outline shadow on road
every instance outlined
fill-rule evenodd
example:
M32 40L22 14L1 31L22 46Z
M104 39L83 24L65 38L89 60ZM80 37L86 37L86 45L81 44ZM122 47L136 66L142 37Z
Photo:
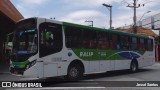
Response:
M130 70L121 70L113 71L109 71L105 73L92 74L88 75L85 76L84 79L85 80L93 79L106 78L118 76L124 75L128 75L140 73L144 72L142 73L152 71L155 69L139 69L138 71L134 73L130 72Z
M82 80L73 82L69 81L68 81L65 79L61 77L48 78L36 80L30 80L25 82L39 82L43 83L43 85L48 87L49 86L53 86L51 87L57 86L55 87L59 86L63 86L64 85L65 87L67 83L67 86L73 85L73 83L83 83L83 82L95 79L106 78L114 77L116 76L127 75L138 74L136 73L140 74L138 73L151 72L155 70L153 69L139 69L137 72L133 73L132 73L128 70L122 70L114 71L110 71L105 73L93 74L87 75L82 78Z

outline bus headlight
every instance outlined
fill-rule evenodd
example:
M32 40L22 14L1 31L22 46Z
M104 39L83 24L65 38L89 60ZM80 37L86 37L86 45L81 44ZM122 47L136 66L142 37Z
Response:
M14 67L11 61L10 59L10 67Z
M29 64L26 66L26 70L27 69L30 67Z
M33 60L33 61L29 63L26 67L27 70L29 68L36 64L36 60Z

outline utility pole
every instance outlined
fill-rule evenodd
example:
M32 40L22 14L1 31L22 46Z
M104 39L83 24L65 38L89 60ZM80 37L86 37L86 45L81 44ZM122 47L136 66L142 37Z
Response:
M132 7L130 4L126 7L129 7L134 8L134 12L133 21L134 25L133 26L133 33L135 33L136 35L137 31L136 18L136 8L139 8L140 7L140 3L137 7L137 1L139 0L133 0L134 2Z
M110 14L110 29L112 29L112 6L104 3L105 4L101 4L104 6L108 8L109 8Z

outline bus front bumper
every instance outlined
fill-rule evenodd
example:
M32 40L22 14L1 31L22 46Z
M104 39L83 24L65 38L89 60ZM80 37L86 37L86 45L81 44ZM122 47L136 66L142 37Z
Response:
M38 78L38 71L36 67L34 66L26 70L24 69L26 68L16 68L10 67L10 70L11 74L18 76L22 76L26 78Z

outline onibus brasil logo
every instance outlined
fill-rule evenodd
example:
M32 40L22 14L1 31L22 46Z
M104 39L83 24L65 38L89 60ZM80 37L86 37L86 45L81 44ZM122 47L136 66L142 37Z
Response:
M37 88L42 87L41 83L21 83L17 82L19 83L15 82L2 82L2 87L8 88L11 87L22 88L26 88L24 87L29 88L27 87L33 88Z

